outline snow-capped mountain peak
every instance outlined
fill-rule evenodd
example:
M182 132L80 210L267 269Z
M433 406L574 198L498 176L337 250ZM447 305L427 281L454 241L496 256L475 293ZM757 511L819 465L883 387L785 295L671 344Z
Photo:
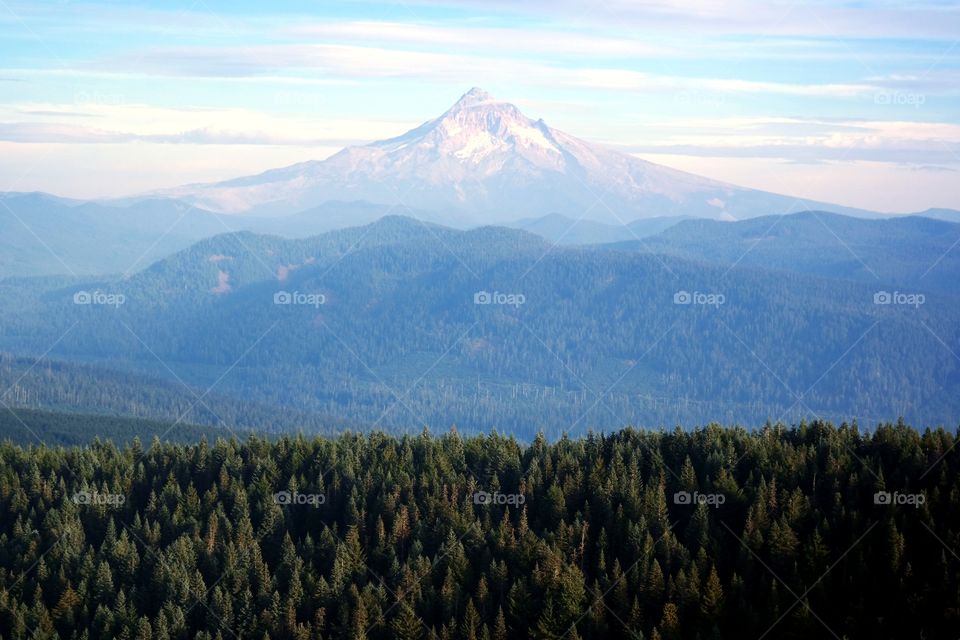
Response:
M461 108L473 106L484 103L496 102L494 97L480 87L473 87L466 93L461 96L459 100L455 103L451 109Z
M306 162L256 175L213 184L187 186L159 193L217 212L268 215L291 214L334 201L361 201L398 206L437 213L434 218L490 224L555 214L616 224L645 217L682 215L726 219L789 212L799 207L819 203L799 202L795 198L741 188L662 166L595 144L588 143L524 115L514 104L498 100L482 89L474 87L442 114L399 136L341 150L326 160ZM843 213L845 208L824 206Z
M475 165L485 164L483 171L487 173L501 167L506 158L502 157L496 163L484 162L493 157L517 152L535 162L537 154L560 156L561 152L558 146L549 139L549 131L541 121L534 121L526 117L515 105L497 100L484 90L474 87L441 116L399 137L372 143L366 146L395 154L413 147L422 151L432 150L438 157ZM547 162L556 166L557 158Z

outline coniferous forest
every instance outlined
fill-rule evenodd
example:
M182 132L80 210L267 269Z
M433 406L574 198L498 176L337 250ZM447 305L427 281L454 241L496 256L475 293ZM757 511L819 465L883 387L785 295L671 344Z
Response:
M660 638L955 638L960 624L960 500L958 435L941 429L920 432L900 423L871 428L815 422L790 428L778 425L751 431L714 426L688 431L657 432L632 430L548 442L542 435L526 445L504 436L346 434L336 438L226 439L188 444L135 439L121 448L109 442L69 447L0 445L0 637L156 640L223 638L292 639L347 638L353 639Z

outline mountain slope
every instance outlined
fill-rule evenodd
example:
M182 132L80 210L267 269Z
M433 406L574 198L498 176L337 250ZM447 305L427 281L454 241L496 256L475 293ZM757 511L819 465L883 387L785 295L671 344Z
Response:
M212 211L261 215L291 214L334 200L394 204L470 217L476 223L491 223L556 214L614 224L645 217L684 215L722 219L751 217L798 210L804 207L796 198L738 187L662 166L581 140L523 115L515 105L499 101L475 87L443 114L398 137L347 148L322 161L311 161L219 183L187 186L163 191L164 196L182 199ZM869 216L866 211L815 203L833 211Z
M687 218L683 217L657 217L640 219L625 225L615 225L580 219L573 219L557 214L552 214L535 219L526 219L506 224L509 227L525 230L538 235L555 244L564 245L601 244L638 240L656 234Z
M930 208L912 215L920 216L957 223L960 223L960 210L941 208Z
M227 221L233 226L259 233L272 234L290 238L305 238L335 230L369 224L389 215L401 215L413 217L419 220L460 228L467 228L471 226L468 220L458 219L453 215L386 204L377 204L361 201L348 202L328 201L318 206L290 215L276 217L252 218L248 216L234 216Z
M0 277L64 274L91 275L138 270L200 239L228 231L235 226L235 219L223 221L213 214L170 199L148 199L123 207L108 206L91 202L77 203L38 193L24 194L0 194Z
M920 306L874 305L875 285L752 268L732 270L674 257L586 248L557 248L531 233L494 227L461 232L395 216L367 226L296 241L245 233L212 237L122 282L63 286L8 282L0 299L0 349L87 361L163 377L168 366L190 385L255 403L339 416L351 422L398 429L447 428L453 423L466 430L508 429L526 438L542 427L556 434L635 423L650 425L695 424L713 420L754 424L779 417L873 418L896 413L922 424L951 423L960 410L960 365L952 355L960 339L960 305L956 296L932 295ZM80 290L124 293L127 302L117 307L73 304L73 295ZM674 296L684 292L724 296L716 305L677 304Z

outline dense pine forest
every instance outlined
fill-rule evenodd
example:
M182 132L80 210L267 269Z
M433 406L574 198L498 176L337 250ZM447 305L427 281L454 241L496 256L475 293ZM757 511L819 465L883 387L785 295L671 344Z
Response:
M816 422L791 428L770 425L754 432L712 426L691 431L632 431L551 441L539 436L529 446L496 434L465 438L453 431L442 436L343 435L339 437L200 441L194 444L132 442L121 448L109 443L63 448L0 445L0 638L207 639L432 638L478 640L516 638L955 638L960 624L960 459L956 433L889 424L870 431Z

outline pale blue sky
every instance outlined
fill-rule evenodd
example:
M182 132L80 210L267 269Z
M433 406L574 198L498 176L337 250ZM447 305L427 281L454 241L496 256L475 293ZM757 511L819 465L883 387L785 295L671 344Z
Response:
M0 0L0 190L41 190L76 197L113 196L185 183L225 178L328 155L347 144L395 135L440 113L474 84L557 128L661 163L748 186L885 211L910 211L936 206L960 207L960 7L957 2L687 1L683 0L552 2L407 0L400 2L102 2Z

